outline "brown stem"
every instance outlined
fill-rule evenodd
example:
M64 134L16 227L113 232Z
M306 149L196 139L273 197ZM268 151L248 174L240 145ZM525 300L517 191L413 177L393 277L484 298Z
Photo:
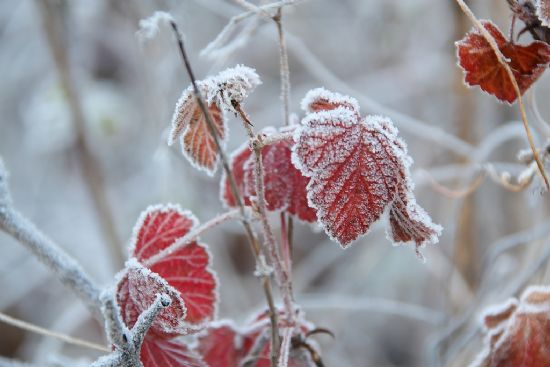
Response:
M65 92L77 137L76 147L82 176L92 200L103 235L109 246L110 256L116 268L121 267L125 260L125 256L115 228L113 215L107 198L104 180L99 163L92 153L91 149L86 140L86 120L74 81L70 72L70 65L67 53L67 47L63 44L58 27L58 21L50 3L44 0L38 0L38 4L49 47L58 72L61 84Z
M231 190L241 213L241 222L244 228L251 248L257 264L261 264L262 250L252 230L250 223L247 218L243 201L235 182L234 176L230 167L228 159L222 147L216 132L215 126L203 100L200 92L197 86L195 77L192 69L184 46L182 37L175 22L171 21L171 25L177 39L179 50L185 66L186 71L192 83L194 95L204 116L209 130L213 138L219 153L222 164L229 181ZM275 367L278 357L279 343L278 320L278 314L275 307L270 279L269 275L263 273L259 274L269 309L271 328L271 366Z

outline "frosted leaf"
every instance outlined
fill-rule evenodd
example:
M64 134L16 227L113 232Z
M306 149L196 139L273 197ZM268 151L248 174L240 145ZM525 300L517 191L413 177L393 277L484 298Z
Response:
M187 345L176 339L169 340L159 339L146 339L142 346L140 357L144 367L164 367L168 366L173 367L209 367L203 360L199 353L193 350L189 349Z
M236 112L233 106L233 102L242 103L255 88L261 84L260 78L254 69L241 65L237 65L236 67L227 69L219 73L212 81L216 83L215 89L210 91L208 99L209 102L214 102L222 109L235 113Z
M197 329L202 328L204 323L215 318L217 307L218 295L217 291L218 283L216 276L211 267L211 255L206 246L193 241L165 256L149 266L150 270L158 274L179 292L187 308L187 315L185 319L188 328ZM138 261L145 262L189 233L198 223L197 219L188 211L183 210L178 206L172 205L154 206L149 208L142 214L135 227L131 250L131 255L136 257Z
M186 307L178 291L167 283L162 277L146 268L134 259L130 259L126 265L126 271L121 278L117 287L117 302L120 308L122 317L126 325L130 328L134 326L140 314L149 308L154 302L158 294L165 294L169 296L171 300L170 306L160 312L155 319L149 330L150 333L164 337L175 334L183 334L187 332L187 328L184 322L186 315Z
M324 110L332 110L340 107L344 107L356 112L358 115L360 110L357 100L351 97L329 91L324 88L318 88L311 90L306 94L301 103L301 108L307 113L318 112Z
M543 26L550 27L550 1L548 0L537 0L537 14L542 23Z
M485 328L485 348L471 365L473 367L514 367L518 366L527 367L546 366L550 365L550 312L550 287L531 286L524 293L519 301L513 297L502 305L488 309L483 317Z
M496 55L490 45L475 27L461 40L456 43L459 64L465 73L465 83L471 86L479 85L483 91L493 95L502 102L512 103L518 98L506 70L498 60ZM509 64L522 94L542 75L550 62L550 46L540 41L535 41L526 46L515 44L507 40L495 24L485 19L482 24L494 38L501 53L509 60Z
M206 171L209 175L213 175L216 169L219 158L219 154L217 146L208 126L206 119L193 93L192 87L188 87L183 93L176 105L172 120L172 128L169 135L168 144L171 145L181 136L181 145L184 156L195 166ZM224 115L220 109L216 104L211 102L207 106L211 119L214 124L218 138L223 143L226 138L226 128ZM208 92L208 83L203 82L199 82L198 87L204 97Z
M312 178L307 186L309 205L316 209L318 218L328 235L345 247L361 235L367 233L372 223L378 220L386 208L395 198L402 163L399 156L395 154L394 141L397 137L382 129L381 122L386 122L378 117L365 120L360 120L357 114L346 108L340 107L333 110L323 111L310 114L303 119L301 128L297 129L294 138L296 143L293 149L293 161L303 174Z
M329 236L339 242L344 248L361 235L366 234L372 224L379 219L386 210L390 213L388 232L388 237L395 242L405 242L414 241L419 246L437 242L441 227L433 224L423 209L415 203L409 169L412 159L408 156L405 143L397 137L397 130L389 119L381 116L368 116L362 119L358 113L358 106L350 102L351 108L338 101L349 101L353 99L320 89L309 92L304 104L307 110L314 111L306 115L302 122L302 126L295 131L292 159L296 167L305 175L311 178L307 188L307 194L309 205L317 210L318 220Z
M219 158L219 152L208 126L207 121L193 93L193 87L189 86L182 94L176 105L175 111L172 118L172 125L167 144L172 145L181 135L181 140L183 152L190 162L198 168L203 169L211 175L215 172ZM254 69L241 65L235 67L227 69L212 77L196 82L198 88L205 102L215 128L218 139L222 145L226 142L227 130L225 123L224 111L236 112L232 103L241 103L261 82Z

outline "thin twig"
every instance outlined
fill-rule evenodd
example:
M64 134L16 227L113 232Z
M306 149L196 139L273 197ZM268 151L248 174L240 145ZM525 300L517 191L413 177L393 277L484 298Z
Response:
M237 188L233 174L229 164L229 161L222 147L216 132L215 126L204 102L196 83L196 80L184 47L182 35L179 31L176 23L171 20L171 25L177 39L179 50L185 66L186 71L190 79L193 86L194 95L201 110L205 118L209 130L218 150L222 164L229 181L231 190L241 214L241 222L244 228L256 261L258 267L265 268L262 263L262 250L252 230L250 223L246 217L246 212L240 192ZM278 317L273 298L273 292L271 286L270 277L264 270L257 273L261 277L261 281L266 299L268 304L271 324L271 366L274 367L277 361L279 344Z
M478 30L490 45L494 52L499 62L504 68L509 77L517 96L522 120L529 144L533 154L534 160L536 161L538 169L545 183L547 189L550 191L550 182L547 176L542 163L538 154L527 118L521 91L512 70L511 69L506 58L501 52L493 36L489 33L464 1L465 0L456 0L463 11L474 24Z
M103 352L110 352L110 349L108 347L73 337L44 328L22 320L14 318L1 312L0 313L0 322L3 322L12 326L38 334L58 339L66 343L91 349L96 350Z
M94 156L86 138L86 121L82 106L75 83L70 71L70 64L67 52L67 47L63 44L58 27L58 23L50 2L43 0L37 0L39 7L49 47L58 72L61 84L65 92L77 138L76 147L82 176L92 200L103 235L107 242L111 260L116 270L124 263L125 256L115 228L113 216L106 193L106 187L99 163Z
M198 237L207 231L221 224L234 219L241 218L241 213L240 209L234 209L225 213L218 215L207 222L201 225L189 233L155 255L145 261L144 265L149 267L191 242L195 241Z
M271 261L275 271L275 278L280 288L287 313L288 322L292 323L294 319L294 310L288 274L282 265L283 263L279 247L275 238L272 227L268 220L267 205L265 197L265 189L262 150L255 135L251 128L252 124L246 113L245 113L237 102L233 106L243 121L243 125L248 135L251 147L253 151L255 160L254 171L255 189L260 220Z
M288 56L286 41L282 24L282 7L279 7L276 14L273 19L276 24L277 28L279 42L280 64L281 92L281 97L283 109L283 113L284 125L286 126L290 125L290 78Z

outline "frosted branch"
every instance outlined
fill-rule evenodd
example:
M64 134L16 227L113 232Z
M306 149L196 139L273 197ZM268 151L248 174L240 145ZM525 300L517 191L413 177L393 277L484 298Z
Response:
M141 348L146 334L157 315L165 308L171 304L170 296L158 294L152 305L139 316L133 328L123 334L122 340L122 344L115 344L116 350L112 353L102 357L92 364L91 367L136 367L143 366L140 359ZM112 301L107 299L105 309L109 314L114 310ZM119 318L115 314L111 314L115 319Z
M87 304L97 310L100 310L99 291L97 286L81 267L76 260L63 251L60 247L44 234L29 220L12 207L10 195L7 180L8 174L0 160L0 229L7 233L17 240L43 263L50 268L63 284L69 288L75 293Z

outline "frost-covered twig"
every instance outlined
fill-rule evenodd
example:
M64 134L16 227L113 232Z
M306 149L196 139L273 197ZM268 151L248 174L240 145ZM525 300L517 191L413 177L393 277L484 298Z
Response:
M98 287L75 260L67 254L56 244L44 234L30 221L12 207L7 180L8 175L0 159L0 229L11 235L30 251L43 263L49 267L52 271L60 280L64 284L79 296L85 303L99 311L100 305Z
M186 71L192 83L194 95L205 118L210 133L215 143L219 153L221 162L229 181L231 190L241 214L241 222L244 228L257 264L261 264L260 260L263 256L261 248L252 229L251 225L246 216L246 212L241 195L236 185L234 176L225 153L217 135L215 126L203 100L202 96L198 88L195 77L185 50L182 36L174 20L171 25L175 34L181 56L183 60ZM272 345L278 348L272 348L272 354L271 365L274 367L277 360L279 342L278 323L278 315L275 307L271 285L270 276L265 273L259 273L267 303L268 303L272 334Z
M189 243L196 240L201 235L207 231L221 224L234 219L241 219L241 213L240 209L233 209L217 216L196 228L183 237L175 241L174 243L153 256L144 261L144 265L150 266Z
M38 334L58 339L66 343L91 349L98 350L104 352L109 352L110 350L108 347L76 338L60 333L29 323L25 321L14 318L1 312L0 313L0 322L3 322L12 326Z
M294 328L292 327L289 327L282 329L282 338L280 350L280 354L279 361L277 367L287 367L288 365L290 350L292 336Z
M537 151L528 121L522 95L520 88L506 57L502 53L499 48L495 39L477 18L468 6L463 0L456 0L458 4L492 48L496 56L498 61L504 68L512 84L518 98L518 101L521 117L527 137L535 162L548 190L550 191L550 182L547 176L542 162Z
M288 53L284 31L282 23L282 7L280 7L273 19L275 22L277 27L279 43L280 63L281 94L281 97L283 109L283 117L285 126L291 125L290 124L290 75L288 59Z
M255 6L251 4L254 8L231 18L228 23L216 37L216 38L207 45L201 52L203 56L211 54L221 47L223 43L227 40L233 29L237 24L253 15L260 14L267 18L271 18L273 17L268 11L276 10L285 6L295 5L306 0L284 0L282 1L276 2L261 6Z
M51 3L47 1L37 1L39 7L49 47L57 69L62 87L65 92L77 138L76 149L84 182L92 199L96 214L98 220L109 250L114 267L117 268L124 263L125 255L117 234L112 213L106 193L105 185L99 162L94 156L86 138L86 119L73 77L70 70L70 64L67 52L67 48L62 41Z
M294 309L288 274L284 268L279 246L278 246L271 226L268 219L267 209L267 205L265 197L265 189L262 150L254 133L251 128L252 124L246 113L242 109L239 103L234 103L234 107L237 112L243 121L243 125L248 135L251 148L254 154L254 176L257 205L264 236L270 257L271 263L275 270L275 277L281 291L287 313L288 321L292 323L294 319Z
M159 312L170 305L171 301L169 296L162 294L158 294L152 305L139 316L133 328L130 330L125 329L122 339L117 337L119 341L114 343L116 348L114 352L108 355L102 357L92 364L91 367L136 367L143 366L140 359L141 347L148 330ZM109 312L114 310L112 300L107 300L107 304L105 309ZM113 314L114 318L119 318Z

